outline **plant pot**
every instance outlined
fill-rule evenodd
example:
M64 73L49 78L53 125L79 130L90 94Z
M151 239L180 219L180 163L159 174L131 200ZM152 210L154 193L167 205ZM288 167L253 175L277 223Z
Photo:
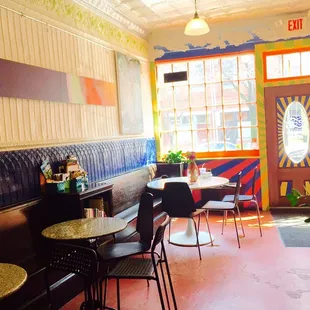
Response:
M169 177L179 177L183 176L184 163L171 163L157 162L157 168L156 177L159 177L163 175L167 175Z

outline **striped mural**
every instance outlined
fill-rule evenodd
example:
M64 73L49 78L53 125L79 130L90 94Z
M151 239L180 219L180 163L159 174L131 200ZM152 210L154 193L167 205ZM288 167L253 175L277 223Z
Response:
M287 181L281 181L279 185L280 185L279 187L280 193L280 197L286 197L286 195L290 194L292 190L293 181L291 180Z
M309 37L304 39L283 41L284 42L275 42L263 44L257 44L255 48L256 76L257 102L258 125L259 131L260 159L261 190L263 210L269 209L269 195L268 172L267 152L265 115L264 96L264 91L265 87L284 86L289 85L310 83L310 78L308 78L295 80L275 81L264 82L263 57L263 53L267 51L274 51L287 49L300 48L310 46L310 41Z
M293 163L285 151L283 133L283 124L285 112L287 108L291 103L296 101L302 104L306 111L309 119L310 117L310 99L309 101L310 96L295 96L293 97L285 97L277 98L277 126L278 134L277 132L278 138L278 150L279 154L278 159L279 160L278 164L280 168L299 167L309 167L310 161L309 152L305 157L305 158L298 163Z
M260 207L262 207L261 190L261 175L259 159L255 158L241 159L222 159L200 160L197 161L197 165L200 167L204 164L204 168L211 169L213 176L219 176L227 178L232 182L237 182L237 177L239 172L242 171L242 175L241 182L242 185L240 193L248 195L252 194L252 188L253 176L255 167L258 168L256 180L255 185L255 194L257 197ZM199 196L194 197L198 200Z

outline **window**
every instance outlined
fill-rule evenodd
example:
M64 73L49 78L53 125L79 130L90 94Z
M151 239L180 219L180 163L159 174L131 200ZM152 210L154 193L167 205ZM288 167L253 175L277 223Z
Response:
M272 80L272 81L277 80L310 76L310 48L306 49L300 50L288 50L281 52L267 52L264 54L265 66L265 81Z
M258 136L256 102L256 90L254 56L252 53L235 56L215 57L203 59L169 63L157 63L157 91L161 153L166 153L170 150L180 149L184 151L192 150L203 153L211 152L245 151L258 149ZM164 83L164 73L187 71L188 75L188 81Z

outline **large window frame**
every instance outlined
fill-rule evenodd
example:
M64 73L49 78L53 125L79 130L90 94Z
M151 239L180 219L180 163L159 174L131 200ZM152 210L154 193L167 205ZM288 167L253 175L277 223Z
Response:
M206 118L211 108L208 104L207 97L207 89L208 85L221 84L221 103L216 106L221 108L223 121L222 127L218 127L223 131L224 140L223 141L225 150L210 151L209 145L207 151L196 151L198 158L223 157L255 157L259 156L258 139L258 128L256 90L255 63L254 51L247 51L242 53L233 53L222 55L216 55L209 57L197 57L189 59L179 59L176 61L156 61L156 87L157 99L158 121L158 135L161 148L161 155L164 154L162 146L161 136L166 133L172 133L176 135L182 131L177 129L177 119L176 114L178 110L182 110L182 108L177 108L175 101L175 92L174 88L177 86L188 86L188 109L190 112L188 117L192 118L191 87L194 86L203 86L205 89L205 102L202 108L206 109ZM184 82L170 83L167 86L162 83L160 85L158 69L159 65L171 65L171 72L174 72L173 67L174 64L186 64L188 75L190 75L190 64L201 61L203 61L204 71L203 82L197 84L190 82L190 76L188 76L188 81ZM237 79L227 80L231 83L237 84L238 102L233 104L224 104L223 86L232 88L223 77L222 73L223 67L223 61L230 58L236 58L237 68ZM229 105L234 107L238 106L238 111L237 109L239 125L235 128L240 134L241 145L240 149L231 150L227 149L227 144L231 142L226 141L226 130L234 129L234 127L226 127L224 120L224 111ZM253 58L253 76L249 78L240 78L239 63L242 56L247 56L248 54ZM245 81L252 82L255 91L255 100L246 103L242 102L240 94L240 83ZM208 81L206 75L206 63L210 61L215 61L219 59L220 65L220 81ZM256 124L247 127L242 125L242 111L247 103L248 104L255 105L255 112ZM249 149L243 149L244 140L242 140L242 133L244 129L249 129L251 128L255 129L257 133L255 143L257 144L257 148ZM160 99L158 95L160 88L172 88L173 96L173 108L170 107L166 109L160 106ZM174 130L170 131L166 131L161 124L161 114L166 111L174 111L175 121ZM191 136L192 145L194 145L193 131L197 133L198 129L193 129L192 123L193 123L191 118L189 127L186 131L190 132ZM214 130L214 128L210 128L206 125L208 144L210 140L209 132ZM185 152L182 148L178 147L178 149L181 149ZM215 143L211 141L210 143Z

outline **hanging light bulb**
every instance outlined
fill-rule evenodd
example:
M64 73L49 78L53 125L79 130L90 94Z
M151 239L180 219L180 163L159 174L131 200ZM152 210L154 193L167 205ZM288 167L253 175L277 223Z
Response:
M185 31L184 30L185 35L195 36L196 35L202 35L207 33L211 30L210 29L208 25L204 19L199 18L197 11L197 5L196 0L195 1L195 11L194 18L186 24Z

